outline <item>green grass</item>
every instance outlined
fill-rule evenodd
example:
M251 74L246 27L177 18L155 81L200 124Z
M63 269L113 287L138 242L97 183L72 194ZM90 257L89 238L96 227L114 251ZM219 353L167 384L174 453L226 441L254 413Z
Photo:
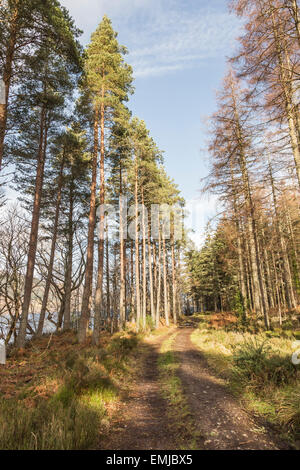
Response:
M185 396L183 392L181 381L177 375L179 364L173 352L173 345L176 339L177 333L173 333L168 339L164 341L161 347L158 364L162 389L162 393L168 404L168 409L167 409L170 426L172 427L172 432L176 434L177 438L177 444L179 449L196 449L198 436L196 431L194 422Z
M291 357L293 352L291 339L279 335L273 336L267 333L254 334L212 329L200 323L199 327L192 335L192 341L205 355L208 363L217 374L224 379L235 395L241 398L245 405L254 412L262 416L274 424L282 435L293 443L300 439L300 367L292 364Z
M42 402L36 407L27 409L22 404L10 401L0 403L1 408L0 421L0 446L2 450L62 450L85 449L92 447L95 443L98 436L101 421L105 412L102 408L101 413L87 405L83 405L80 401L73 398L69 403L67 408L61 401L51 402Z
M110 417L107 410L109 405L113 406L119 399L121 382L126 380L132 369L130 365L130 359L139 344L141 337L133 333L118 333L111 339L105 347L99 348L88 347L84 349L71 350L66 354L62 343L59 350L52 350L43 356L46 366L43 379L33 378L29 387L25 385L16 395L9 398L0 397L0 450L75 450L97 448L102 434L106 431L110 421ZM37 359L28 355L28 362L32 368ZM46 388L55 381L57 385L55 390L51 392ZM44 396L34 393L36 389L43 390ZM23 364L16 362L16 369Z

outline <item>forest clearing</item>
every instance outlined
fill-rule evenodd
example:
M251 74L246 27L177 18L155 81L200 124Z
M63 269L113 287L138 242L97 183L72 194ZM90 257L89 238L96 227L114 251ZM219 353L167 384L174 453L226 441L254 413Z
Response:
M157 0L152 8L148 0L85 0L35 0L0 0L0 450L67 450L136 451L173 451L174 463L186 465L198 450L300 450L300 8L298 0L188 0L183 8L180 0Z

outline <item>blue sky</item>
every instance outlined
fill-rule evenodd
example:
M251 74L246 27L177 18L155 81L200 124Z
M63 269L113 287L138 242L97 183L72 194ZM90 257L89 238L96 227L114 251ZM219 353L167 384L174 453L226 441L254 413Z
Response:
M239 20L228 12L227 0L61 0L62 4L68 8L76 23L84 32L81 39L84 45L88 43L91 33L95 30L103 15L107 14L112 20L114 29L119 32L119 41L130 50L126 59L134 68L136 94L130 99L130 108L140 119L144 119L153 137L160 148L165 151L165 164L169 175L176 181L185 199L193 206L195 213L188 223L197 231L193 238L198 243L205 223L217 210L215 198L200 198L200 179L207 174L206 129L205 119L215 110L215 92L220 85L226 69L226 58L232 54L236 47L235 39L239 36L240 25Z

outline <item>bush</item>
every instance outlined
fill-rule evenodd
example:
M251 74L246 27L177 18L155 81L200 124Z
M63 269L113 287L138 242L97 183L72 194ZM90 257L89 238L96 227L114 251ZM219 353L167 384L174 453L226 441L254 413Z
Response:
M269 344L268 340L264 340L254 337L246 340L242 343L235 347L233 357L233 368L232 372L234 381L237 386L241 385L258 389L266 384L272 384L277 386L287 384L296 379L297 375L296 370L291 361L291 357L283 357L276 354Z
M112 353L117 355L122 359L128 355L128 353L135 349L138 344L139 340L138 335L132 333L130 336L127 334L123 332L116 335L115 336L112 340L110 344L108 349L108 353Z
M288 390L284 395L282 399L278 411L280 420L283 425L292 429L295 434L297 438L300 438L300 391L296 389L297 390Z

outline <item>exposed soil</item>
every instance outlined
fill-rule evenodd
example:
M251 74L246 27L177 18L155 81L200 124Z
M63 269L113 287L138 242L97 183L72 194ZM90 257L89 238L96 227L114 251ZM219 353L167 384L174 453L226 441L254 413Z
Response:
M184 392L187 398L191 413L194 418L197 435L202 440L201 449L214 450L265 450L288 449L287 445L277 438L275 434L264 426L242 408L238 402L230 393L223 382L210 371L205 359L192 343L190 337L193 331L193 324L189 322L182 325L175 340L173 348L180 363L178 374L181 380ZM100 443L100 449L119 450L169 450L176 449L176 436L172 434L172 427L168 421L167 410L167 404L161 395L157 362L162 342L173 333L173 329L165 336L154 337L144 345L138 372L125 396L109 433Z
M162 342L174 331L170 331L167 335L157 337L153 337L147 341L143 347L141 364L134 380L130 387L129 391L124 391L124 395L125 400L118 411L115 421L109 433L100 443L100 448L110 450L158 450L167 449L172 450L177 448L174 446L175 438L168 428L167 405L161 394L159 380L159 375L157 363Z

